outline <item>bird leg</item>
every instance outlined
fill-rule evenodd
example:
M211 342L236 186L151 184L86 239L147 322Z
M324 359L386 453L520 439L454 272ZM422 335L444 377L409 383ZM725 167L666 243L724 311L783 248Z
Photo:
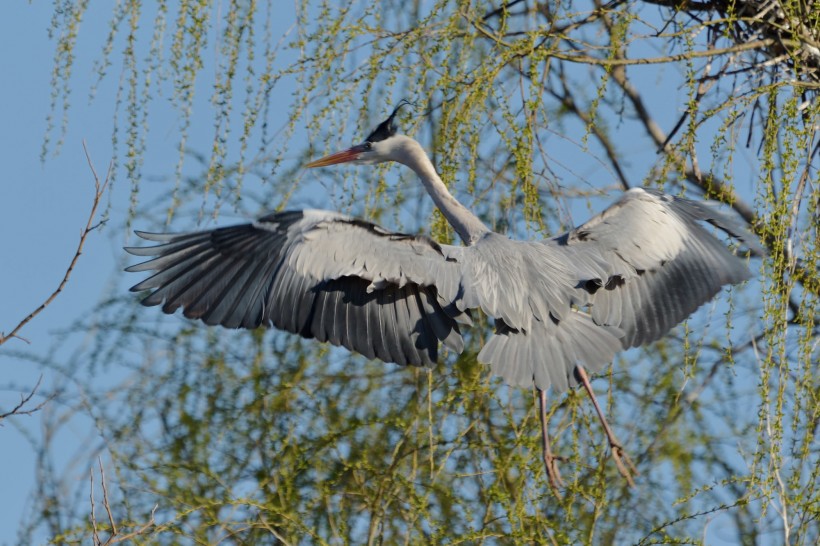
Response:
M626 453L607 422L593 391L587 374L581 365L576 365L577 374L590 397L607 436L610 447L612 452L612 456L620 473L626 480L630 487L636 487L631 474L639 474L627 453Z
M549 485L552 490L557 497L562 498L558 488L564 485L557 466L557 458L553 455L550 444L547 427L546 406L546 391L536 387L538 394L542 438L543 458Z

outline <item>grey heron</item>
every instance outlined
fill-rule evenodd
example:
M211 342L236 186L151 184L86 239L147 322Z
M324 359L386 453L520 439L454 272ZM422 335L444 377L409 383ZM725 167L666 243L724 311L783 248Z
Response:
M464 349L460 329L471 324L471 310L479 309L495 320L495 329L477 357L510 385L537 388L545 466L551 488L562 483L546 432L546 390L559 393L581 383L590 395L606 432L615 464L631 485L634 467L613 434L593 394L586 371L600 372L620 350L655 341L726 286L751 278L745 262L701 224L712 223L757 252L763 251L742 225L710 203L687 200L649 189L630 189L602 213L567 233L541 241L517 241L493 231L451 195L420 143L397 132L395 118L401 104L363 142L305 165L313 168L343 163L368 164L395 161L413 170L442 214L462 239L464 246L440 244L428 237L391 231L367 221L329 210L293 210L268 214L251 223L183 234L136 233L156 246L126 248L129 253L152 258L126 271L154 271L153 275L132 287L132 291L152 290L141 302L147 306L162 305L162 311L171 314L181 307L185 317L229 328L273 327L347 348L368 357L402 365L429 366L438 361L440 344L458 354Z

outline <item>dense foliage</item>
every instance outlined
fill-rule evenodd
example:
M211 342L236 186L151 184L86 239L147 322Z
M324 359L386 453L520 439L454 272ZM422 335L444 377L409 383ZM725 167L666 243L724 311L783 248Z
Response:
M403 130L425 143L452 192L496 229L521 238L544 237L572 226L603 207L607 190L646 185L689 196L720 199L744 218L769 248L770 257L749 259L760 278L725 293L661 341L620 356L609 373L595 381L615 428L641 473L630 489L612 463L590 403L579 391L551 400L551 432L567 485L559 499L545 483L533 393L504 386L474 360L491 325L479 319L461 356L449 355L435 370L400 369L278 332L233 332L167 317L141 307L120 285L74 326L74 332L95 334L86 350L46 363L85 387L81 401L64 408L93 418L100 442L88 448L86 466L102 454L115 533L102 511L98 474L96 536L153 544L716 543L815 543L820 540L818 331L820 190L817 172L819 14L802 2L608 2L465 1L301 2L283 34L279 2L118 1L106 31L82 26L87 0L57 1L51 31L56 46L50 125L43 149L44 160L59 150L63 124L73 123L69 98L114 80L118 89L111 130L115 144L114 199L130 204L128 215L108 223L119 239L129 227L184 230L228 207L248 216L296 202L353 212L410 232L430 229L442 241L454 236L412 177L397 167L328 170L308 175L298 168L304 159L356 142L403 97L415 103L415 112L402 118ZM87 482L65 486L44 462L39 499L22 534L46 529L56 542L87 541L92 534ZM159 195L146 194L143 170L153 144L149 134L158 101L169 102L178 120L176 165ZM77 42L98 44L92 88L75 89ZM44 454L53 435L43 435Z

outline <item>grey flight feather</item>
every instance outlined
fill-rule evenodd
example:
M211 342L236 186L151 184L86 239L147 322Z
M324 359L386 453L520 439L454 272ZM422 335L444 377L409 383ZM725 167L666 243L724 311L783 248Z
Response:
M607 265L607 275L600 279L588 279L585 288L590 292L591 316L597 324L619 327L624 333L622 344L624 348L642 345L658 339L716 294L725 285L741 283L751 277L745 260L735 255L717 238L706 230L700 222L711 223L747 245L754 253L765 253L754 237L736 221L710 204L670 196L655 190L634 189L627 192L607 210L565 235L548 243L564 246L570 255L600 257Z
M138 256L155 256L152 260L130 267L127 271L157 271L154 275L134 286L132 291L153 290L142 302L146 306L159 305L168 314L183 306L186 317L231 328L275 327L351 349L369 357L405 365L431 365L437 361L439 341L458 353L464 347L457 323L470 321L454 308L446 313L442 307L441 284L433 281L448 277L457 283L457 275L443 275L439 270L456 267L432 240L386 231L377 226L336 213L324 211L292 211L268 215L254 223L199 232L173 235L137 233L144 238L161 244L151 247L125 249ZM457 291L455 284L448 292Z
M496 318L496 332L477 357L511 385L527 386L533 383L540 389L550 387L559 392L576 385L575 369L578 364L593 372L602 370L619 349L642 345L658 339L710 299L725 285L740 283L751 276L744 259L737 256L700 224L708 221L744 243L753 251L764 254L756 239L737 222L712 205L669 196L654 190L633 189L625 193L616 203L581 226L561 236L540 243L541 250L535 250L532 243L515 243L492 233L462 253L468 290L463 302L469 307L479 307Z

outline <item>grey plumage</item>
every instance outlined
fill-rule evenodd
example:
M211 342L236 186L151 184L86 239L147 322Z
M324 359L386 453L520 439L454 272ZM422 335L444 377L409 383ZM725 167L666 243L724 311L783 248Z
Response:
M603 286L590 296L592 318L597 323L617 326L623 330L622 344L624 348L639 346L656 340L710 299L725 285L739 283L752 277L744 261L729 251L721 241L704 228L701 222L710 223L742 242L755 253L761 255L766 253L754 237L739 223L710 203L692 201L667 195L652 189L631 189L608 209L564 237L566 244L580 253L602 258L607 265L608 286Z
M161 243L157 246L125 249L135 255L157 257L126 269L132 272L151 270L157 273L133 287L132 291L155 290L142 301L145 306L161 305L164 313L172 313L182 306L186 317L230 328L274 327L352 349L370 358L406 365L430 365L437 361L439 341L458 353L464 348L457 322L470 322L460 311L444 312L438 290L432 280L436 270L449 264L436 244L427 239L389 232L371 224L336 213L319 211L290 211L266 216L254 223L188 234L167 235L138 232L141 238ZM393 258L379 268L380 257L387 254Z
M133 287L132 291L152 290L142 304L161 305L166 314L182 307L186 317L231 328L273 327L348 348L369 357L405 365L430 365L438 360L439 342L458 353L464 348L459 326L470 324L470 311L478 308L496 320L496 330L477 357L510 384L563 391L577 383L576 366L597 372L610 362L618 350L654 341L729 284L736 284L751 277L745 263L701 224L711 223L760 253L764 251L742 225L712 205L673 197L654 190L632 189L602 213L566 234L540 242L514 241L488 230L483 223L450 195L420 145L391 127L394 113L364 143L316 161L307 166L398 161L414 169L434 201L468 246L440 245L428 238L389 231L371 223L333 212L310 210L273 213L251 224L177 235L137 233L157 246L126 249L133 254L154 258L127 271L156 271L152 276Z
M735 255L718 239L699 224L707 221L735 236L757 253L764 252L753 236L734 220L712 206L670 196L654 190L632 189L605 211L574 230L540 244L541 248L501 239L490 242L489 236L461 252L468 266L467 279L477 297L466 300L470 307L479 307L496 319L496 333L477 357L488 364L511 385L549 387L558 392L578 384L574 368L579 364L593 372L602 370L618 350L655 341L715 295L724 285L742 282L751 276L744 259ZM479 254L476 265L470 269L470 253Z

